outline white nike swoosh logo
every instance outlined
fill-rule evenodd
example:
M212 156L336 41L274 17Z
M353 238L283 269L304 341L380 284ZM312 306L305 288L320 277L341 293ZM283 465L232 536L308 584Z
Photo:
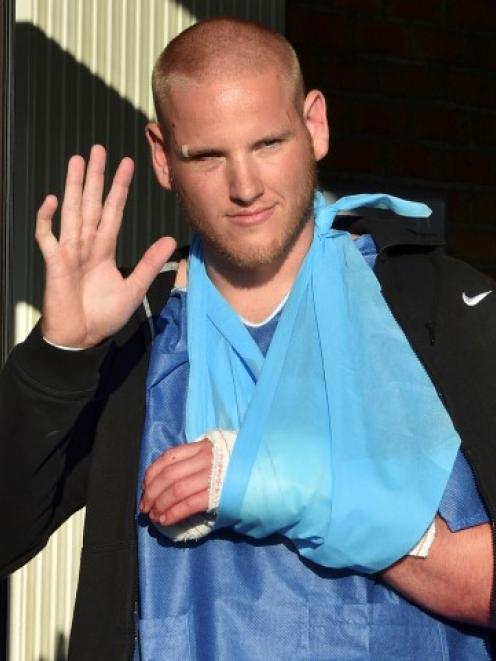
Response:
M462 294L462 298L464 302L467 306L474 306L478 304L479 303L490 294L494 290L488 290L490 291L483 292L475 296L471 297L467 296L464 291Z

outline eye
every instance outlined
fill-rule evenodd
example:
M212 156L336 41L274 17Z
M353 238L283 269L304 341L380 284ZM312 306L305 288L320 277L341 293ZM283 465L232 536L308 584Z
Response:
M189 160L191 160L197 162L209 162L216 159L220 158L221 154L214 152L208 152L206 153L201 153L191 156Z
M265 148L273 148L281 144L281 140L278 138L272 138L262 141L261 147Z

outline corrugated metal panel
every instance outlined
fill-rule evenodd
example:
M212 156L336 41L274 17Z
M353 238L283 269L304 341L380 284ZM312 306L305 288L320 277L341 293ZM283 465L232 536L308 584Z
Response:
M123 236L118 249L118 263L132 265L154 239L165 233L173 233L182 243L188 239L188 231L180 222L174 199L160 189L153 179L143 132L147 120L153 116L149 79L153 63L166 42L197 19L217 15L234 15L255 19L282 31L284 27L284 0L186 0L179 2L160 0L16 0L16 133L14 259L15 339L21 342L37 319L42 291L42 266L32 238L34 216L39 203L47 192L62 192L66 159L74 152L87 154L91 144L97 141L108 146L110 163L114 166L123 154L135 158L137 169L134 187L127 207ZM78 513L52 538L44 552L12 577L10 595L10 661L60 661L65 658L77 577L82 534L83 513Z

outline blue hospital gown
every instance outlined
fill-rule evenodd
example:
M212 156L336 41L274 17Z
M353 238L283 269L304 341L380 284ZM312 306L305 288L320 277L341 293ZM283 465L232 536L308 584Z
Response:
M257 659L323 661L477 661L489 658L485 629L452 623L430 615L400 596L374 576L320 567L302 559L281 536L256 541L227 530L218 531L200 542L177 545L162 536L140 515L138 522L139 572L140 577L139 640L135 658L144 661L253 661ZM186 346L186 292L174 290L159 321L160 331L167 334L168 385L162 406L163 417L155 423L154 435L165 440L163 450L184 441L184 411L188 374ZM453 531L487 522L488 516L478 494L473 474L463 455L459 453L438 512ZM264 325L247 327L265 354L279 318L279 313ZM375 249L369 237L361 237L356 244L370 265L374 263ZM168 546L168 553L159 555L154 552L161 546Z

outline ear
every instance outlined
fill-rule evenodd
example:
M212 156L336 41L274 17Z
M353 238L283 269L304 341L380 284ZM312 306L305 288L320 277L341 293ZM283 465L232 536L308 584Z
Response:
M151 152L152 165L157 179L160 185L168 190L172 190L172 185L170 172L167 152L162 132L159 126L156 122L146 124L145 133Z
M314 155L316 162L320 160L327 154L329 146L329 129L327 120L325 99L322 93L318 90L311 90L307 95L304 102L303 115L306 126L310 134L313 146Z

